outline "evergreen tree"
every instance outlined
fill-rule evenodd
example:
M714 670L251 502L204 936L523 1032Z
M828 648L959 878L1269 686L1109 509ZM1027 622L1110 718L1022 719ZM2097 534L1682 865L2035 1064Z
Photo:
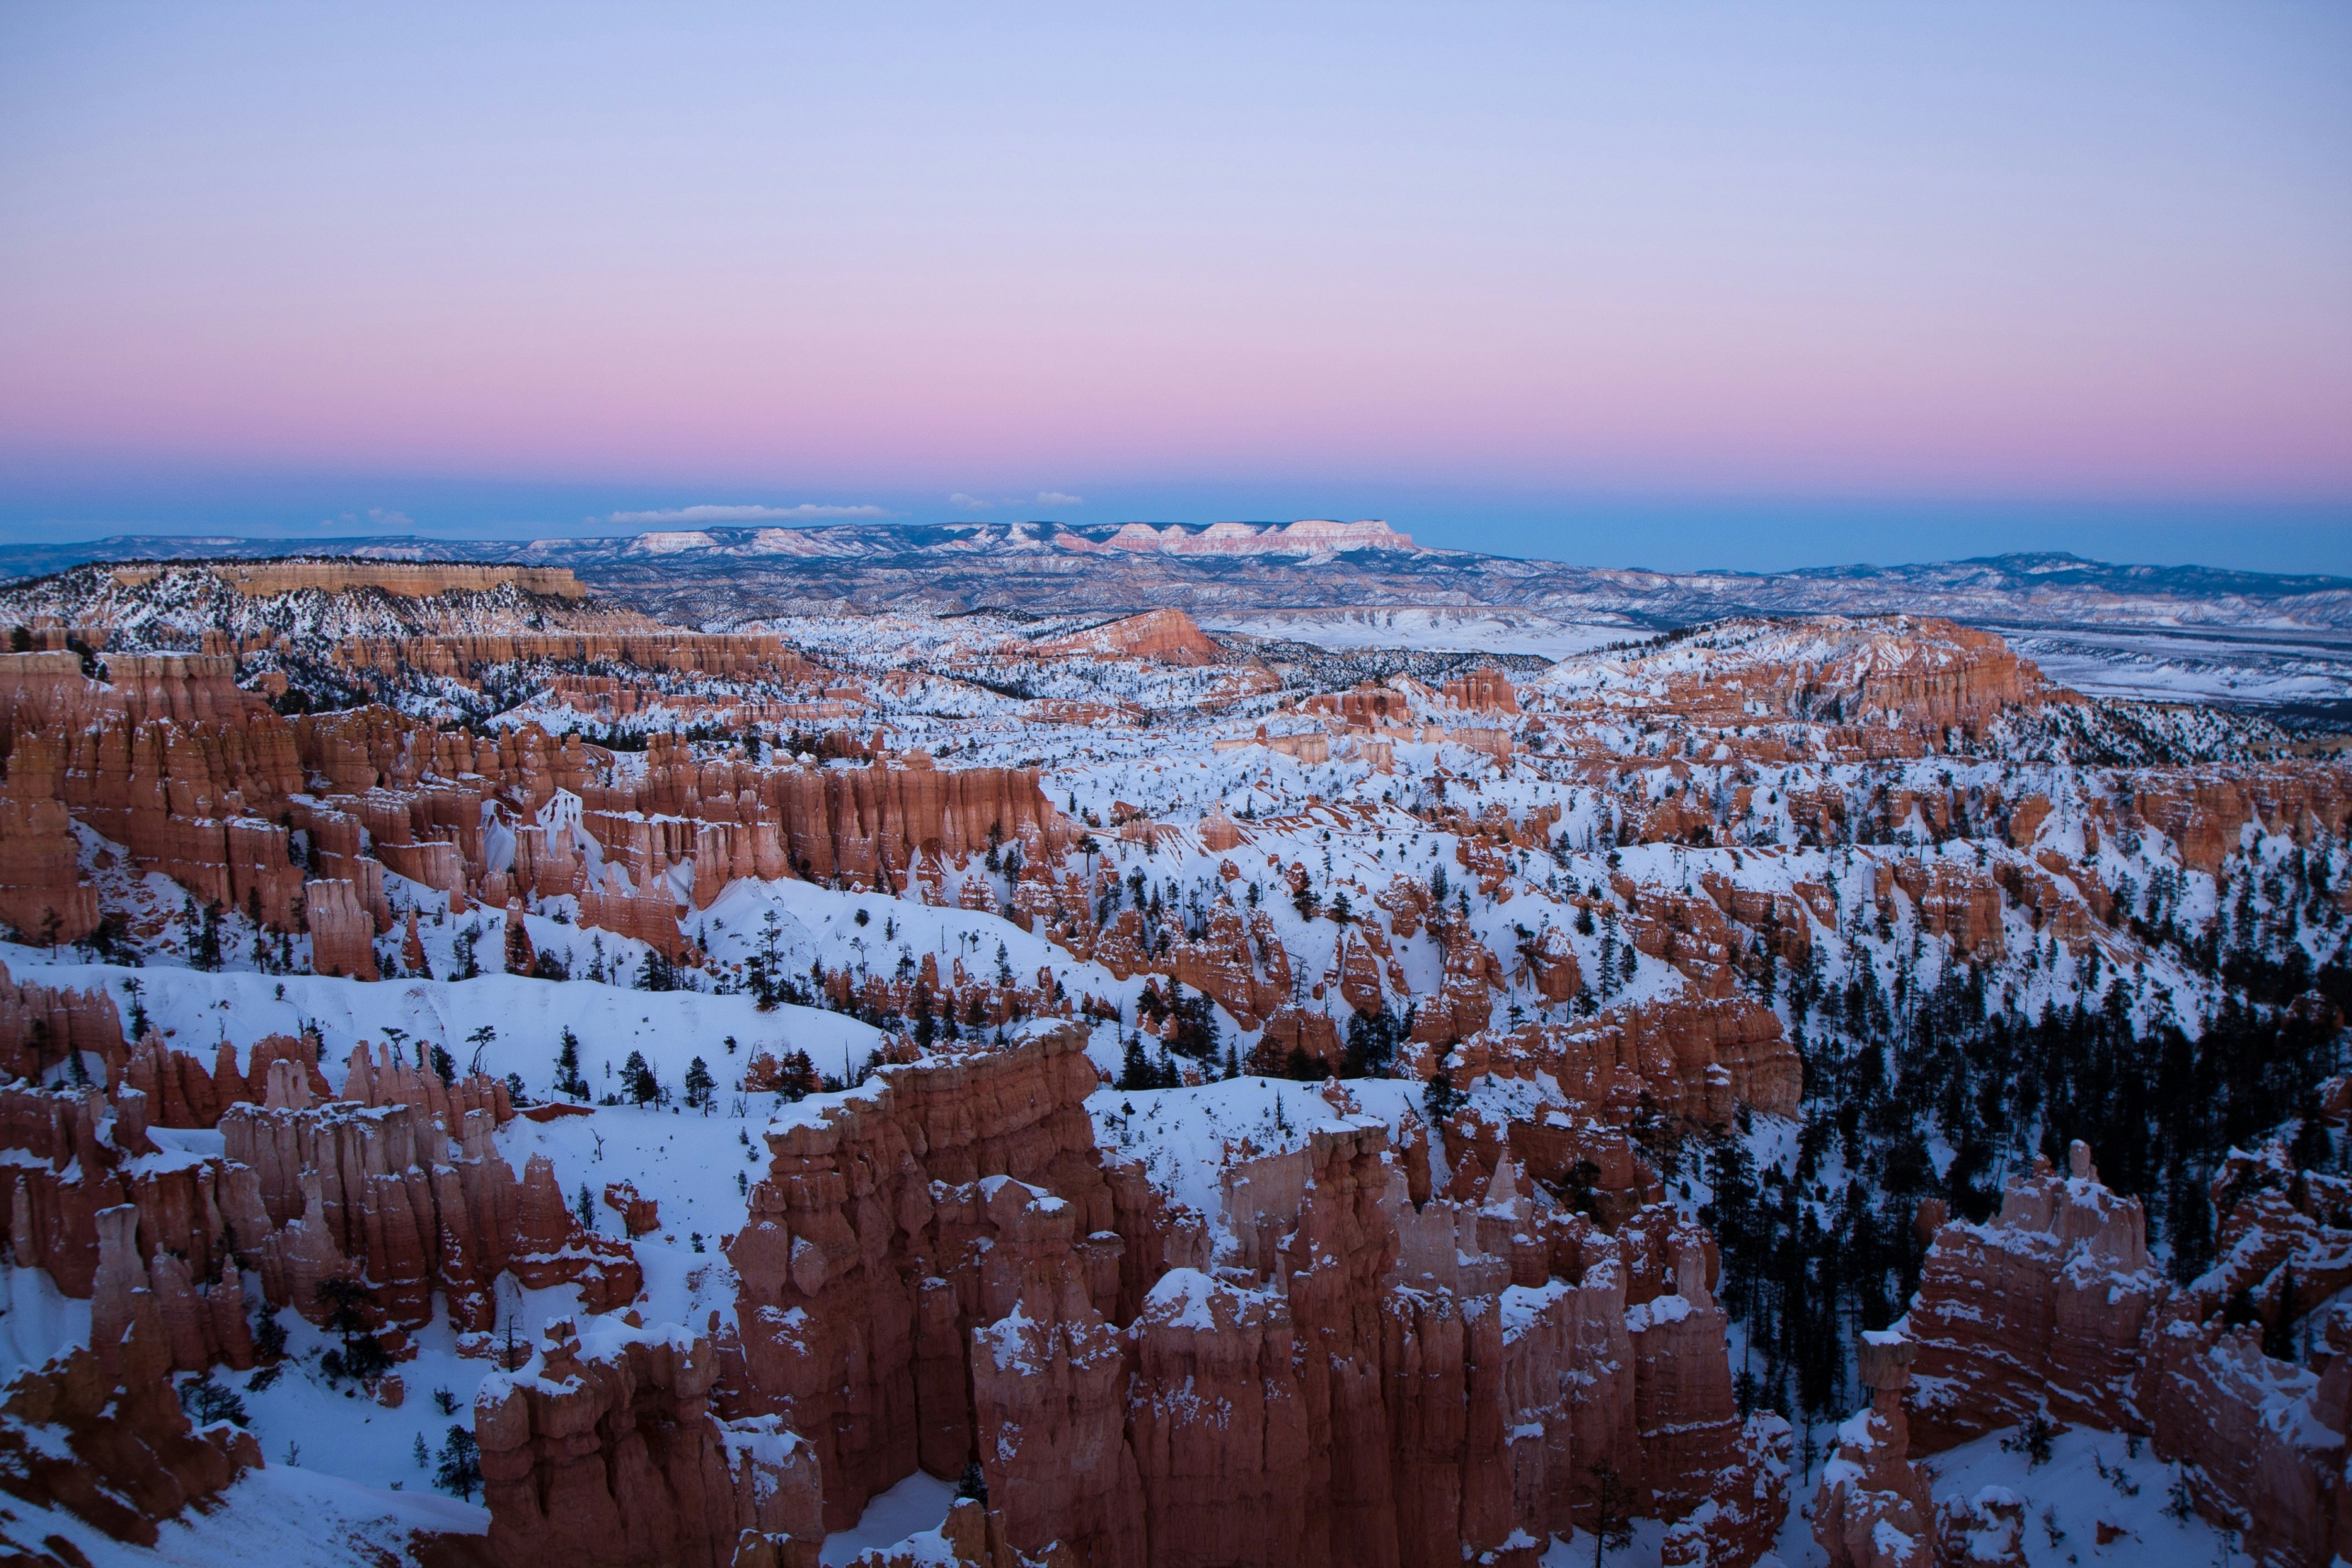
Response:
M1159 1088L1157 1071L1145 1052L1139 1033L1127 1037L1122 1047L1122 1064L1116 1086L1123 1090L1145 1090Z
M559 1053L556 1059L553 1087L556 1092L584 1103L590 1097L590 1087L581 1069L580 1043L572 1030L567 1026L561 1033Z
M663 1090L641 1052L633 1050L624 1063L621 1074L624 1090L638 1107L659 1101Z
M685 1103L688 1108L707 1109L711 1103L715 1083L703 1058L698 1056L691 1060L684 1079Z
M1425 1086L1423 1101L1425 1117L1433 1127L1442 1124L1452 1113L1462 1097L1452 1082L1449 1071L1441 1065Z
M1589 1467L1592 1481L1591 1526L1595 1540L1594 1568L1601 1568L1607 1552L1631 1547L1633 1492L1611 1464L1604 1460Z
M467 1501L481 1484L478 1445L473 1434L462 1426L453 1424L447 1429L433 1479L436 1488Z

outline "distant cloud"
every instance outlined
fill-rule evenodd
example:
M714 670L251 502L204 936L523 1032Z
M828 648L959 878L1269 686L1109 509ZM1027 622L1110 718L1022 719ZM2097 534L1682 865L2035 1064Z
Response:
M878 519L894 515L885 508L869 504L845 505L803 503L789 507L703 504L672 509L614 512L605 521L624 524L715 524L746 522L780 522L856 518Z
M413 529L415 525L412 518L398 510L371 507L365 513L345 512L334 517L321 520L317 526L321 531L357 530L381 531Z
M1035 498L1037 504L1053 507L1074 507L1085 504L1082 497L1049 490L1041 490Z
M961 510L993 510L993 503L958 491L948 498L950 505Z

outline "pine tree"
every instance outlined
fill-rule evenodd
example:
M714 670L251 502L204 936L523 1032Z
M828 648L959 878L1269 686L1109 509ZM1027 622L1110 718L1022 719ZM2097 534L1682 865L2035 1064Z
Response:
M448 1427L434 1478L436 1488L467 1500L481 1483L478 1445L473 1434L461 1426L453 1425Z
M572 1030L567 1026L560 1036L560 1047L555 1066L554 1090L583 1103L590 1098L590 1087L581 1069L580 1043Z
M1460 1094L1452 1082L1449 1071L1441 1066L1429 1081L1423 1092L1423 1109L1427 1121L1433 1126L1443 1123L1460 1101Z
M624 1063L622 1070L623 1087L634 1102L640 1107L658 1100L662 1092L658 1082L640 1051L633 1050Z
M1123 1090L1149 1090L1159 1087L1157 1072L1144 1051L1140 1035L1130 1035L1124 1043L1122 1050L1122 1065L1116 1086Z
M684 1079L685 1102L688 1108L706 1109L711 1102L715 1083L703 1058L698 1056L691 1060Z
M1595 1540L1595 1568L1600 1568L1609 1549L1622 1550L1632 1545L1633 1492L1612 1465L1604 1460L1591 1466L1593 1498L1591 1526Z

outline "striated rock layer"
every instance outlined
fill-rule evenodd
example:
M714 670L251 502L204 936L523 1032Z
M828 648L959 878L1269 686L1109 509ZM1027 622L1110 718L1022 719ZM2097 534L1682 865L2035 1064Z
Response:
M868 1498L917 1468L951 1478L977 1460L988 1483L992 1522L1012 1550L1035 1554L1056 1540L1081 1563L1135 1565L1265 1562L1455 1564L1467 1555L1532 1563L1537 1542L1570 1530L1591 1506L1593 1465L1611 1463L1634 1486L1643 1510L1676 1521L1674 1562L1748 1562L1768 1543L1786 1503L1772 1419L1742 1426L1735 1412L1706 1234L1653 1209L1610 1231L1531 1203L1507 1157L1474 1204L1408 1202L1409 1175L1380 1123L1349 1115L1298 1149L1232 1165L1218 1220L1160 1212L1139 1172L1102 1163L1081 1101L1097 1082L1078 1030L1049 1027L1003 1054L887 1069L862 1090L804 1101L769 1131L772 1163L730 1250L741 1281L738 1374L724 1383L736 1414L776 1415L815 1446L830 1527L855 1521Z
M719 1359L710 1339L673 1331L642 1331L606 1320L591 1331L589 1350L569 1322L555 1322L526 1365L488 1377L476 1395L473 1415L490 1523L488 1547L507 1568L565 1565L613 1568L657 1563L687 1568L728 1568L744 1531L807 1542L812 1551L824 1534L816 1462L809 1445L769 1417L722 1423L709 1410Z
M2352 1492L2341 1459L2352 1422L2352 1361L2331 1346L2324 1376L2263 1356L2257 1322L2231 1327L2224 1312L2225 1268L2176 1292L2148 1266L2141 1206L2101 1185L2085 1145L2075 1142L2065 1175L2043 1167L2006 1192L2000 1216L1983 1226L1954 1222L1939 1229L1906 1323L1917 1349L1909 1407L1917 1447L1929 1453L2039 1413L2062 1422L2150 1436L2159 1456L2180 1463L2200 1511L2245 1533L2247 1548L2258 1560L2319 1563L2352 1549Z

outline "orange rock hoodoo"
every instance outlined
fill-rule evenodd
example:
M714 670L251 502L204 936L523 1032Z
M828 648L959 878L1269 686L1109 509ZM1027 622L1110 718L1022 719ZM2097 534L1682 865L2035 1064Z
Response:
M2352 1422L2352 1361L2331 1342L2324 1376L2269 1361L2259 1349L2259 1324L2231 1327L2223 1311L2228 1283L2176 1291L2149 1266L2141 1206L2100 1184L2087 1148L2075 1142L2065 1174L2043 1169L2009 1187L1999 1216L1987 1225L1947 1224L1937 1233L1907 1322L1916 1351L1908 1404L1914 1446L1930 1453L2042 1411L2060 1421L2152 1436L2158 1455L2187 1467L2200 1508L2246 1529L2248 1551L2258 1560L2323 1562L2352 1546L2352 1500L2340 1458Z
M709 1408L722 1361L709 1338L671 1331L635 1333L608 1321L592 1331L590 1351L568 1321L555 1322L527 1364L488 1377L475 1398L474 1420L490 1522L488 1547L504 1568L576 1563L603 1568L658 1563L689 1568L730 1568L744 1531L814 1543L824 1532L816 1462L809 1445L766 1418L721 1423Z
M1177 609L1158 609L1036 644L1034 650L1040 657L1137 658L1181 666L1215 664L1224 658L1223 652L1184 611Z
M855 1519L867 1498L919 1468L944 1478L981 1463L995 1522L1011 1548L1034 1553L1054 1540L1097 1563L1201 1561L1459 1563L1466 1553L1531 1564L1537 1542L1584 1517L1591 1463L1605 1457L1631 1474L1647 1510L1678 1521L1679 1562L1751 1556L1771 1536L1782 1505L1770 1419L1743 1429L1734 1410L1706 1237L1654 1210L1613 1234L1531 1205L1505 1163L1476 1205L1406 1203L1407 1175L1371 1121L1228 1170L1223 1215L1206 1224L1232 1231L1231 1259L1211 1274L1202 1217L1160 1212L1139 1172L1103 1163L1079 1101L1095 1085L1076 1031L1061 1031L992 1056L888 1070L870 1088L770 1131L773 1163L730 1252L739 1272L741 1375L725 1389L741 1416L773 1414L816 1444L829 1525Z

